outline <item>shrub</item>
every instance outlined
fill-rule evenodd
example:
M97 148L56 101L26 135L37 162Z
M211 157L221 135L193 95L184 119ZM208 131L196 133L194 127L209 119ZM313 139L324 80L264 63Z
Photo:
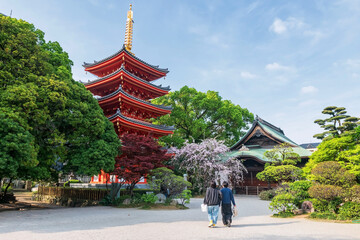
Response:
M157 200L157 196L155 194L151 193L149 194L145 194L141 196L141 200L147 204L154 204Z
M351 219L349 220L359 219L360 217L360 203L354 202L347 202L342 206L340 207L339 212L339 217L345 219Z
M131 199L131 203L134 204L136 204L143 203L142 196L147 194L135 193L134 194Z
M331 212L314 212L310 214L310 218L326 219L331 220L336 220L338 218L336 214Z
M322 162L316 165L316 167L312 169L311 173L314 175L314 180L321 184L328 185L333 185L337 186L346 187L345 188L353 186L356 182L356 176L351 173L341 166L338 162L332 161L325 161L327 162Z
M294 180L300 178L301 174L301 169L295 166L291 165L281 165L279 166L269 166L264 169L264 171L258 173L256 176L259 180L264 181L277 182Z
M101 205L106 206L110 206L112 203L111 197L110 195L106 195L99 203Z
M360 185L356 185L352 187L353 188L348 189L346 197L348 198L348 200L355 202L360 203Z
M131 196L129 195L120 195L120 196L119 198L115 198L112 202L112 205L115 206L121 206L126 198L127 199L131 198Z
M270 189L272 190L268 190L260 192L259 197L262 200L268 200L268 201L273 199L276 195L276 193L274 189Z
M185 203L190 203L191 194L191 190L183 190L181 194L178 196L181 202L181 205L185 205Z
M342 188L338 186L328 185L321 185L317 184L310 187L308 192L309 192L310 197L319 199L328 200L332 200L343 196L343 190Z
M181 194L186 187L191 187L191 183L187 181L185 181L183 177L175 175L172 170L168 169L169 168L161 167L163 168L158 168L151 171L151 174L149 178L148 177L150 186L154 189L159 189L161 193L162 193L166 196L172 198L177 196Z
M64 183L64 187L70 187L70 183L83 183L79 180L70 180Z
M289 184L289 189L291 194L295 197L294 202L299 208L304 200L309 198L310 196L308 192L308 191L312 184L310 181L302 180L300 181L296 181L292 183Z
M13 189L10 185L7 190L7 193L12 193L13 191ZM4 184L4 186L2 186L1 191L3 194L7 186L7 184Z
M272 211L281 212L291 212L296 209L296 207L293 202L295 198L294 196L289 193L283 193L274 197L271 202L269 207Z
M314 198L315 199L310 199L311 203L312 202L314 210L317 212L326 212L328 209L328 201L326 200L322 200Z
M341 203L343 201L339 198L336 198L330 201L322 199L310 199L311 203L312 202L314 210L317 212L329 212L334 213L338 212L338 207Z

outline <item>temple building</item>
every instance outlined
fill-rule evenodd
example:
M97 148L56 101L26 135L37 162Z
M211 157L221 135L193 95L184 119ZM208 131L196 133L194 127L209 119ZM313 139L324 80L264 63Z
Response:
M239 141L230 148L231 152L229 156L234 157L244 162L243 163L249 172L244 174L244 181L240 185L239 189L237 189L237 193L250 194L257 194L262 190L268 188L268 183L257 179L256 174L264 170L264 165L271 161L264 156L265 152L272 149L273 147L282 143L288 143L292 148L294 152L300 155L301 159L299 166L303 166L307 162L311 152L305 149L287 137L281 129L262 119L257 116L256 117L250 129Z
M150 134L156 138L173 133L174 127L152 124L150 119L171 113L172 107L152 104L150 100L165 95L170 91L170 87L165 87L153 84L152 81L166 76L169 71L150 64L137 57L132 52L133 13L130 4L130 9L127 14L126 30L125 37L125 43L119 51L112 55L101 60L83 64L84 70L97 76L97 79L84 83L85 87L96 97L106 117L113 123L115 130L119 137L125 133L132 133L145 135ZM116 181L115 177L103 173L92 178L92 183L104 183L110 180Z

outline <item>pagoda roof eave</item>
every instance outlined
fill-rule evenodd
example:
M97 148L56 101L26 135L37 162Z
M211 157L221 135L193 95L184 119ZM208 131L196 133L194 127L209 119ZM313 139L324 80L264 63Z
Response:
M130 118L127 117L121 114L120 110L118 109L116 113L108 118L111 121L117 118L127 121L135 125L139 125L144 127L146 128L150 128L150 130L161 131L166 132L166 134L172 134L175 129L173 126L157 125L140 121Z
M135 101L139 102L148 106L151 106L160 109L170 111L174 108L172 106L158 105L143 100L135 97L126 92L122 89L121 84L118 89L110 94L103 97L97 99L99 103L102 101L103 101L117 95L117 94L121 93L126 96L134 100Z
M131 77L148 85L163 91L171 91L170 86L164 87L161 85L156 85L152 83L142 79L131 73L124 68L123 66L114 72L101 78L98 78L92 81L85 82L81 82L86 86L87 86L104 80L114 76L120 73L121 72L123 72Z
M167 69L161 68L158 66L152 65L142 60L131 53L126 49L125 45L123 45L123 46L119 51L112 55L99 61L94 61L94 63L88 63L84 62L82 66L85 68L93 67L100 64L105 62L119 55L123 52L127 53L129 56L138 61L155 70L161 72L165 74L166 74L170 71Z

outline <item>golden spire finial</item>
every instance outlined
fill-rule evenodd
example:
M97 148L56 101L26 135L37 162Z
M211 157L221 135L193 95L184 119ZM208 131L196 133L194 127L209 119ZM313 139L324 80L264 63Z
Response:
M133 17L132 4L130 4L130 7L128 12L127 13L126 29L125 36L125 46L126 50L131 51L132 47L132 40L133 26L134 20L133 22Z

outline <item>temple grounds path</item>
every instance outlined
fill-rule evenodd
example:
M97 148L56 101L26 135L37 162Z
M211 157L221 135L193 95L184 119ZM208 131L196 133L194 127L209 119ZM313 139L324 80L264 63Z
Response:
M299 218L293 219L284 219L272 218L267 206L269 202L259 200L254 196L242 196L236 198L240 216L234 219L232 228L223 227L219 216L218 228L208 229L207 215L199 210L202 199L192 199L189 210L151 210L123 209L108 207L66 208L0 212L0 240L55 240L60 239L83 240L118 239L116 240L135 239L208 239L275 239L279 240L292 239L302 239L306 240L321 239L339 240L344 239L360 239L360 224L344 224L313 221Z

